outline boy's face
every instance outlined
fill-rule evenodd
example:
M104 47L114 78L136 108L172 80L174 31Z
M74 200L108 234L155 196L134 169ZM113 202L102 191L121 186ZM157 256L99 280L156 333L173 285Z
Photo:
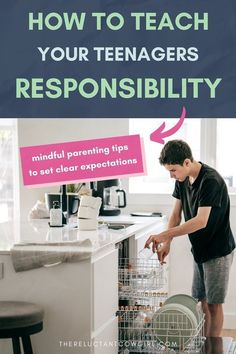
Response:
M170 176L170 177L182 182L189 176L190 169L190 165L191 161L188 159L186 159L183 163L183 165L175 164L168 164L164 165L164 166L168 172L169 170Z

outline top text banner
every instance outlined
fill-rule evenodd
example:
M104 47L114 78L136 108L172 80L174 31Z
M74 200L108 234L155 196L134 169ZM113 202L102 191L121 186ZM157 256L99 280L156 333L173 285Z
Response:
M0 5L0 30L1 36L0 77L0 118L138 118L168 118L177 116L182 106L186 107L189 117L213 118L218 117L227 118L236 117L236 0L207 0L104 0L98 1L86 0L54 1L42 0L1 0Z
M131 135L129 136L124 136L63 143L42 145L38 146L21 147L20 150L23 180L25 186L57 185L59 184L80 182L141 175L145 174L145 162L142 141L139 135Z

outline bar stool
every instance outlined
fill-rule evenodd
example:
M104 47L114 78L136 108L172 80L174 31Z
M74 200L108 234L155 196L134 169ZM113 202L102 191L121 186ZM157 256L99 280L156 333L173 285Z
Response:
M22 340L23 348L25 354L33 354L32 346L31 344L30 335L40 332L43 328L43 317L44 313L42 308L35 304L26 302L12 301L0 301L0 338L12 338L13 352L15 354L21 354L20 343L20 337Z

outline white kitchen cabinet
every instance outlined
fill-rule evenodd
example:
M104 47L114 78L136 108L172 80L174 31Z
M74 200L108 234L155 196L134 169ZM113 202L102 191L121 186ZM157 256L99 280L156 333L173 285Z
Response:
M117 354L118 352L118 340L117 342L118 334L118 318L116 317L111 320L99 334L97 334L93 341L93 350L94 350L93 354Z
M92 342L95 332L102 333L98 335L99 338L110 334L113 338L117 338L117 323L115 315L118 303L118 286L117 277L118 251L115 249L93 262L90 260L78 263L64 264L49 268L42 268L24 272L15 273L9 255L0 255L0 262L4 263L4 278L0 280L0 300L7 300L30 301L41 305L45 309L44 328L43 332L37 334L31 337L34 350L34 354L43 354L47 353L54 354L92 354L94 349L91 345L80 347L81 342ZM8 354L12 354L11 341L0 340L0 353ZM103 330L103 328L110 320L112 325Z
M92 327L95 332L99 328L111 318L116 314L118 302L118 266L117 249L106 256L96 261L93 265L93 288L94 290L92 295L93 297L93 323Z

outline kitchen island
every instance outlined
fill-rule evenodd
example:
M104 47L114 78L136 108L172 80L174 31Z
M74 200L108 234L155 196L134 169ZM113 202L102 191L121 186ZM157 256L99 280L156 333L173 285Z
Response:
M13 300L34 302L42 306L45 310L44 331L32 337L32 341L35 354L64 354L68 353L95 354L118 354L118 326L116 314L118 307L118 246L124 239L129 239L129 257L137 257L138 252L143 248L145 241L150 234L160 232L166 227L166 217L157 218L133 217L121 215L116 217L102 217L103 225L96 231L79 231L73 224L60 228L49 228L47 220L34 220L27 222L19 222L14 225L6 224L1 224L0 263L1 268L0 281L1 287L0 300ZM50 243L50 250L56 242L68 243L87 239L91 240L90 254L89 258L80 262L70 263L64 263L54 266L48 266L23 272L16 273L13 267L10 255L10 249L14 243L24 242L37 243ZM0 340L0 353L11 354L11 344L9 340ZM126 228L118 230L108 229L105 224L112 223L124 224Z

